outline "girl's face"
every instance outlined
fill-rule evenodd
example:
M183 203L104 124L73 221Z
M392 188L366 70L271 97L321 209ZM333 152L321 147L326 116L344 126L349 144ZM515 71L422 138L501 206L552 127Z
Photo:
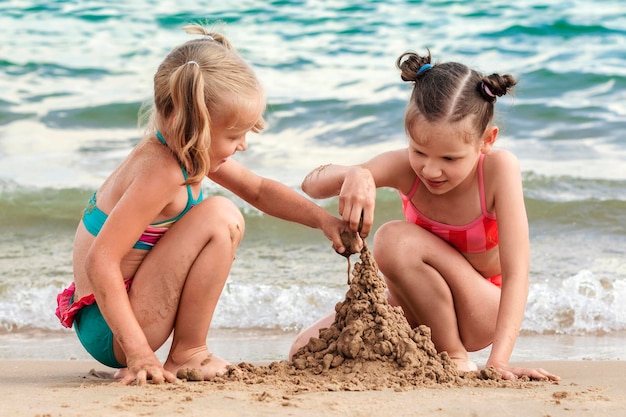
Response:
M456 123L436 122L437 123L427 122L416 123L410 133L409 148L409 160L414 171L421 181L432 194L441 195L455 188L471 175L477 165L478 158L481 151L485 153L490 149L491 145L485 146L486 142L476 137L468 120L462 120Z
M211 143L209 152L210 162L210 172L216 172L223 163L230 157L238 151L245 151L248 147L246 139L246 135L254 128L261 116L259 109L254 109L250 108L244 110L235 118L236 122L232 122L233 118L231 117L225 119L217 117L211 128Z
M252 126L237 126L231 127L215 126L211 128L211 143L209 152L210 162L210 168L209 172L216 172L225 161L237 151L245 151L247 148L246 134L251 130Z

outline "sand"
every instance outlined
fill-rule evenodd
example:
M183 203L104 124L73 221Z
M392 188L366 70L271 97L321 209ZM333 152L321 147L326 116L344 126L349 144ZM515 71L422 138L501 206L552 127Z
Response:
M416 415L441 416L573 416L582 415L623 416L626 411L626 361L594 361L519 363L526 367L542 367L562 377L561 381L502 380L491 368L468 373L459 372L446 353L437 353L430 339L430 330L424 326L411 330L399 309L388 304L383 281L368 248L364 247L350 277L348 272L349 289L343 302L337 304L334 323L298 351L292 359L263 364L241 363L231 366L228 372L210 381L197 381L193 369L178 374L183 380L177 384L124 386L112 379L113 371L92 361L0 361L2 416L149 416L153 415L286 416L412 416Z
M311 338L308 343L295 353L291 361L282 361L260 366L244 363L233 366L225 375L217 378L215 382L222 383L242 382L250 384L269 383L286 387L296 387L297 391L357 391L390 389L401 390L434 384L446 384L450 386L483 385L503 384L496 373L487 371L461 374L446 353L438 354L430 338L430 329L424 325L412 330L403 315L401 308L392 306L387 302L386 287L373 257L365 244L359 255L360 261L355 264L352 273L348 270L348 281L349 287L344 300L336 305L335 320L329 328L321 329L318 337ZM185 370L177 377L192 380L196 379L192 370Z
M445 385L433 385L397 391L392 389L353 391L338 391L329 386L327 391L299 391L296 386L287 386L270 382L253 384L242 383L186 382L176 385L123 386L106 378L112 373L110 369L92 361L0 361L0 415L17 417L54 416L208 416L368 416L376 417L422 416L525 416L560 417L585 416L624 417L626 410L626 361L573 361L525 362L522 366L541 366L561 376L560 382L532 382L521 388L505 387L452 387Z

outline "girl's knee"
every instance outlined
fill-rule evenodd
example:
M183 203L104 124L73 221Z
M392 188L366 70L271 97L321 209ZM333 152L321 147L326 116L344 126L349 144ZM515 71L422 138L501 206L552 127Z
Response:
M245 230L245 221L240 209L230 200L224 197L216 196L217 202L222 207L221 216L228 229L230 238L232 242L238 245L242 238Z
M397 225L398 221L391 221L380 226L376 233L374 237L374 249L378 248L381 250L389 243L393 243L394 239L393 237L397 235Z
M384 224L378 229L374 237L373 248L374 256L379 267L382 270L386 269L388 265L394 265L398 263L402 257L402 245L406 246L406 229L407 223L400 221L393 221Z
M414 227L416 227L414 224L399 220L388 222L380 226L375 235L374 244L379 246L388 245L397 245L402 241L415 235Z
M375 236L373 248L374 257L380 270L387 279L401 278L403 275L402 271L412 270L417 272L427 264L428 260L437 244L438 237L416 225L405 221L392 221L381 226L378 230Z
M211 235L228 237L233 247L236 248L242 240L245 230L245 220L239 208L230 200L221 196L214 196L205 200L193 210L203 211L202 215L203 219L209 226Z

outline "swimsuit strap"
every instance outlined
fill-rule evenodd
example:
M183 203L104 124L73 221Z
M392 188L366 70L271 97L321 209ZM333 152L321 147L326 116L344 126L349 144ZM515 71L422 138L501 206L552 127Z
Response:
M412 186L412 187L406 196L406 197L409 201L414 195L415 194L420 183L420 180L418 176L416 176L415 180Z
M187 185L188 203L185 213L192 205L196 205L203 200L203 193L201 188L198 199L194 199L190 185ZM156 135L159 140L163 145L168 146L167 143L161 133L157 130ZM184 166L181 164L182 171L185 181L188 179L188 174Z
M156 133L156 135L159 140L163 145L167 146L167 143L162 135L158 130Z
M486 216L493 219L493 214L487 212L485 192L484 186L483 163L485 155L481 153L479 157L478 168L479 193L481 209L481 212Z
M164 138L160 132L161 131L157 131L156 134L156 136L162 144L168 147L168 145ZM180 165L182 170L185 181L188 179L188 175L186 170L182 163Z

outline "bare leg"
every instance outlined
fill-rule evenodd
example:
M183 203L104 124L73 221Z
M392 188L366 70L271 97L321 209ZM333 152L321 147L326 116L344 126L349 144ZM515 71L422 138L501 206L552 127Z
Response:
M227 230L222 230L220 234L215 234L200 253L193 264L184 287L175 324L172 346L164 368L173 372L183 367L198 368L202 369L205 379L209 379L226 370L228 362L208 352L206 340L214 311L235 257L235 253L243 235L243 217L240 222L234 221L228 225ZM210 270L210 277L206 274Z
M330 328L334 321L335 317L335 311L323 317L317 321L307 328L301 331L296 338L290 349L289 356L290 361L293 356L299 349L307 344L312 337L319 337L319 330L325 328Z
M129 293L131 304L153 350L158 349L174 330L172 345L164 368L175 374L181 368L200 368L206 380L227 369L228 362L210 353L206 343L210 325L216 305L231 268L235 253L244 232L244 221L237 207L227 199L220 197L212 197L192 209L170 229L146 257L138 270ZM119 346L114 344L116 356L123 361L124 355Z
M468 352L481 349L490 344L493 338L499 302L500 290L484 279L469 263L462 255L441 239L416 225L405 222L398 221L385 224L376 233L373 251L378 265L386 280L389 289L391 302L402 307L411 326L425 324L431 328L433 342L438 351L446 351L457 364L460 370L475 370L475 365L469 361Z

